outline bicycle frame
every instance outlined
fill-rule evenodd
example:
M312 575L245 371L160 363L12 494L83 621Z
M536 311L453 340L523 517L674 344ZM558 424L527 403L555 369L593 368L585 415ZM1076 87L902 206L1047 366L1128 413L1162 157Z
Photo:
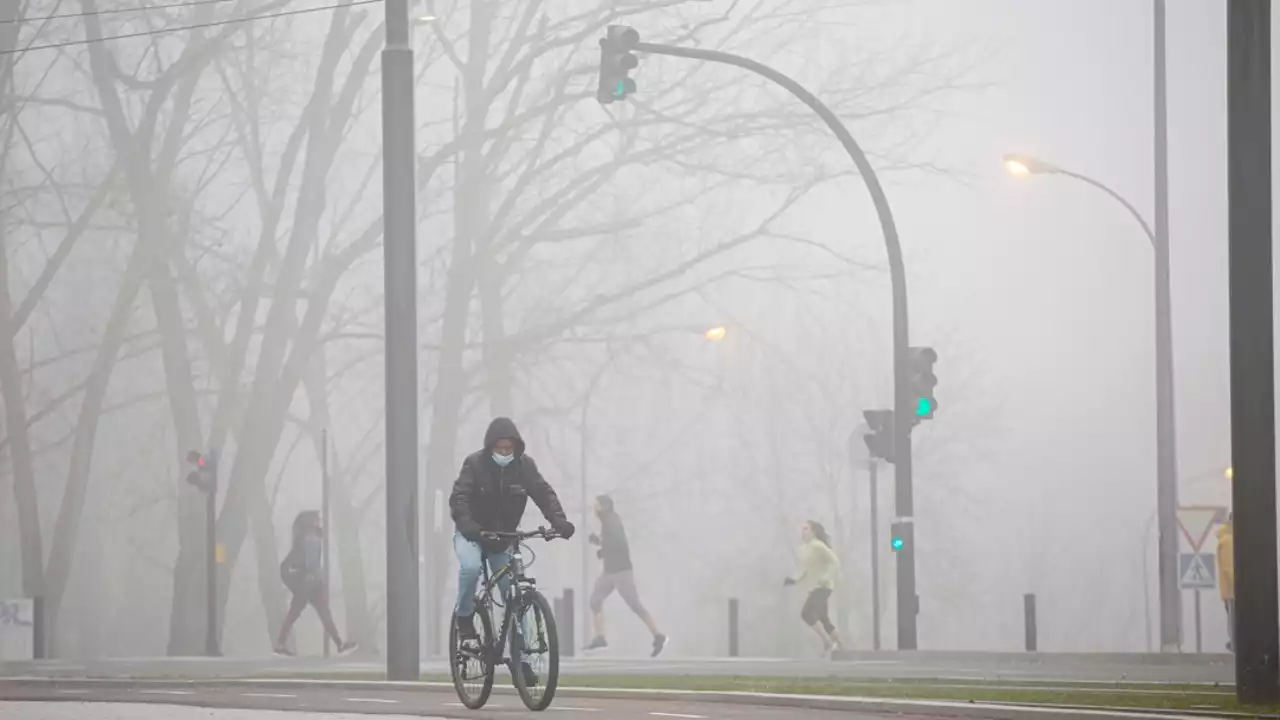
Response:
M491 573L489 567L489 553L482 550L482 564L483 580L476 602L477 609L489 613L493 605L493 590L497 588L503 603L502 623L495 642L491 642L487 650L494 655L493 660L495 665L508 662L509 632L511 627L517 620L512 614L512 609L518 607L525 591L535 585L535 580L525 575L525 567L521 550L522 542L517 541L512 543L512 549L508 555L508 562L495 573ZM505 592L501 591L500 580L509 575L511 579Z

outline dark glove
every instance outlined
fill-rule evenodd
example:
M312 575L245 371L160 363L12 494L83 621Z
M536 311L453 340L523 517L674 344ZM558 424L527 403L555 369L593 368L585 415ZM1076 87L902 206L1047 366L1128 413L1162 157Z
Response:
M560 519L552 523L552 528L558 536L566 540L571 538L575 533L576 529L573 523L566 519Z
M795 586L796 582L793 578L787 577L789 578L785 578L783 585L786 587Z
M483 530L479 524L469 518L457 521L456 525L459 533L467 540L474 543L480 541Z
M593 545L599 545L601 541L599 536L595 533L591 533L588 538L589 543Z

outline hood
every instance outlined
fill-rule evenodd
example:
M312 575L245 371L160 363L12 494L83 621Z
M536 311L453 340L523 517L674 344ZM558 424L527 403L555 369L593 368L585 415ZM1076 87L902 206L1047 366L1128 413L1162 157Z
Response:
M525 444L515 424L511 419L504 417L498 417L491 422L485 434L484 443L484 450L491 453L497 441L504 438L511 439L515 442L515 455L518 457L523 455L525 450Z
M1232 524L1229 522L1220 526L1217 532L1217 536L1220 541L1225 538L1231 537L1233 531Z

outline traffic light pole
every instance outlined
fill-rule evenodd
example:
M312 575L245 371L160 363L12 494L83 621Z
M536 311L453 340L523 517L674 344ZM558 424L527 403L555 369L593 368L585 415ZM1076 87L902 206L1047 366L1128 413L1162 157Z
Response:
M905 271L900 242L886 195L867 157L844 125L824 103L792 78L762 63L737 55L719 51L641 42L633 46L636 52L687 58L732 65L758 74L781 86L812 109L835 135L859 171L873 202L885 241L892 287L894 396L895 512L905 528L905 546L897 555L897 585L898 649L913 650L917 648L917 610L913 508L911 432L914 415L906 371L909 342L908 310Z
M870 541L870 565L871 569L873 649L877 651L881 649L879 549L879 538L878 515L879 510L878 491L878 461L873 457L868 460L870 519L871 536Z
M1273 250L1270 37L1270 0L1230 0L1228 7L1228 136L1230 377L1236 618L1236 693L1241 703L1274 704L1280 701L1280 605L1277 593L1277 549L1273 307Z
M211 485L205 490L206 558L206 627L205 650L207 657L220 657L218 637L217 608L217 535L216 531L218 478L215 470L211 478ZM216 469L216 455L211 449L210 456Z
M418 417L415 170L413 54L409 41L408 0L385 0L386 45L382 53L382 104L383 136L384 261L386 489L386 562L387 596L386 618L387 680L416 682L420 673L417 465L418 457Z

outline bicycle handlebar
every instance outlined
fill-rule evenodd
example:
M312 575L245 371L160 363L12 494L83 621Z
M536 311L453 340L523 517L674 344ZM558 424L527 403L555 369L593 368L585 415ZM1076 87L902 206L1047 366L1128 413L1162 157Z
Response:
M524 540L536 538L540 538L548 541L562 537L551 529L540 527L532 531L503 532L497 531L483 531L480 536L490 539L517 540Z

